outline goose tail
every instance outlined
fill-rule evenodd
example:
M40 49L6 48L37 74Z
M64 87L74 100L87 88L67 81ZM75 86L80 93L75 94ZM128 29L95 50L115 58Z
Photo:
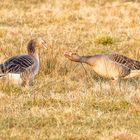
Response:
M140 70L132 70L129 75L125 77L125 79L129 78L138 77L140 76Z

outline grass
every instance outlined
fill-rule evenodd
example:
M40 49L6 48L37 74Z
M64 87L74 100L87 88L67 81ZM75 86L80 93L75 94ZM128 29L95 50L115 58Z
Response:
M105 35L104 36L100 36L95 39L95 43L98 44L107 45L111 45L115 43L115 38L114 40L111 36Z
M129 1L111 0L107 1L87 0L66 0L32 0L28 1L6 0L0 2L0 58L1 62L10 57L19 53L26 53L26 49L27 43L31 38L39 36L44 36L48 44L48 50L40 50L40 56L41 66L39 75L36 78L35 85L29 89L24 89L16 85L0 80L0 140L58 140L82 140L86 139L101 140L122 140L129 138L138 140L140 136L140 86L139 88L140 79L136 78L128 80L121 81L120 87L111 87L109 80L103 79L95 74L90 66L78 64L67 60L63 55L64 51L70 51L77 52L82 55L92 55L97 53L112 52L116 52L124 54L135 59L140 60L140 40L139 28L140 22L139 18L140 8L140 3L137 1Z

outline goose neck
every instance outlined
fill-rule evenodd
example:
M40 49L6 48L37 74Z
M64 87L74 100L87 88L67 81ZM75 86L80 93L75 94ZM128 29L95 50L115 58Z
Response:
M80 62L83 63L88 63L88 60L92 57L90 56L81 56L80 58Z

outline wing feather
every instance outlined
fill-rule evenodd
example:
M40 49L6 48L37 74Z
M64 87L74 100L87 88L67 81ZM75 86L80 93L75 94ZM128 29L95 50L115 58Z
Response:
M15 56L9 59L3 64L5 69L5 72L10 73L8 72L15 73L21 73L25 71L31 67L34 63L34 60L31 56L27 55L18 55L20 56Z
M118 63L125 66L126 67L127 67L132 70L140 70L140 62L136 60L126 57L126 56L115 53L111 53L110 55L109 53L109 59L116 62L117 63Z

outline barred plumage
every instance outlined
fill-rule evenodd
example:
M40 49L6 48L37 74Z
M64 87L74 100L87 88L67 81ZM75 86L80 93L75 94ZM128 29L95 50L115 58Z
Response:
M132 70L140 70L140 62L136 60L126 57L126 56L115 53L112 53L108 54L108 55L111 60L116 62L127 67Z
M29 55L17 55L19 56L15 56L9 59L4 63L2 64L3 72L4 73L15 73L19 74L30 68L35 62L33 57Z
M33 39L29 42L27 47L28 53L28 55L20 55L14 56L5 61L3 64L0 64L0 75L5 75L9 73L20 74L21 79L22 77L23 85L30 85L34 79L35 75L38 73L39 69L39 59L38 54L36 49L39 47L46 47L46 42L41 38L36 38L38 39Z

